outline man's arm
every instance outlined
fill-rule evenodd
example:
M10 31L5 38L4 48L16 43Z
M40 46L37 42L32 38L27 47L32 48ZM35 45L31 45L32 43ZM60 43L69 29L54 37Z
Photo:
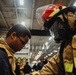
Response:
M58 55L56 55L50 59L46 65L44 65L42 69L38 71L33 72L32 75L58 75L59 70L58 72L59 69L58 64L59 66L59 59Z

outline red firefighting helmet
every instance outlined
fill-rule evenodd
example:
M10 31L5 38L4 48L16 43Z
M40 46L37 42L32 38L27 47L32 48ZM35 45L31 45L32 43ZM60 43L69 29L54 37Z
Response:
M50 6L43 12L42 16L41 16L44 22L47 20L51 19L52 17L60 11L59 7L62 7L62 9L67 8L61 4L55 4L51 6Z
M37 9L36 12L36 14L37 20L40 26L44 26L43 25L45 22L46 21L50 19L61 10L60 9L59 7L61 7L63 9L67 7L62 4L48 4L50 5L46 5Z

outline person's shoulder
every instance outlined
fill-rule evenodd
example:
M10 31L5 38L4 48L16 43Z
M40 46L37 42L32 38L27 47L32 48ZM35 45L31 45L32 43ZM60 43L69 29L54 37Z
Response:
M5 49L1 48L0 49L0 54L6 54L6 53Z
M0 49L0 57L8 57L6 52L5 49L1 48Z

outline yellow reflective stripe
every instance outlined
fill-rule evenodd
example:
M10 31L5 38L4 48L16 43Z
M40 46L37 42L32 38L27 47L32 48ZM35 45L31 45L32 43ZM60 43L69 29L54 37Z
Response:
M66 73L67 72L72 72L73 70L73 64L65 63L64 65Z
M56 10L49 15L49 17L52 17L61 10L58 9Z
M49 17L53 17L54 15L60 11L60 9L57 9L49 15ZM62 9L66 8L66 6L63 6Z
M76 69L76 58L74 58L74 63Z

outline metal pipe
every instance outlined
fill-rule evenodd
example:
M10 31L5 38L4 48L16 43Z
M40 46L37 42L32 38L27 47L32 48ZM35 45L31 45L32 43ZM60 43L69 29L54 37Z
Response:
M31 20L32 18L31 23L31 30L33 25L34 19L34 14L35 4L35 0L33 0L33 5L32 12L32 16Z
M1 7L1 0L0 1L0 14L2 18L4 23L6 26L7 27L8 27L7 23L4 17Z
M1 10L0 13L0 14L2 18L4 23L6 26L7 27L8 27L7 23Z
M70 0L69 4L67 5L69 6L76 0Z
M14 0L15 9L17 18L17 22L19 25L19 21L18 12L16 8L16 0Z

